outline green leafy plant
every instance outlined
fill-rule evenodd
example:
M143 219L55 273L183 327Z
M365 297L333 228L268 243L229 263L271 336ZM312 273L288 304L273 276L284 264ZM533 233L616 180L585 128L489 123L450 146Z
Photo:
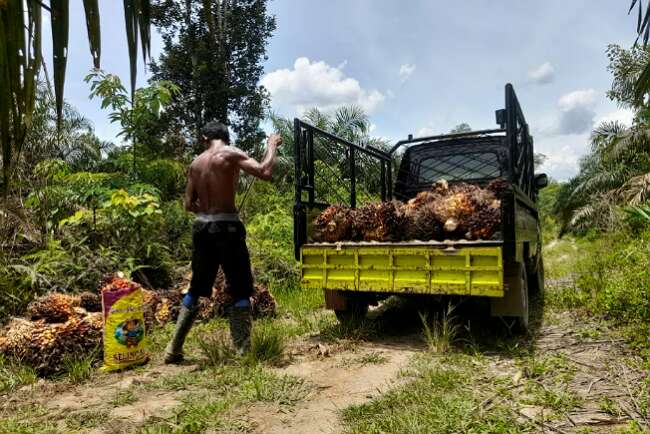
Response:
M155 132L160 127L159 123L161 110L170 103L173 95L179 91L179 87L168 81L158 81L145 88L138 88L130 97L118 76L99 70L95 70L84 78L91 86L90 98L100 98L102 108L109 108L113 111L108 115L111 122L118 123L122 129L118 135L124 137L132 143L132 150L135 158L137 154L138 146L141 146L140 152L147 156L156 155L162 145L160 135ZM134 173L136 160L134 157Z

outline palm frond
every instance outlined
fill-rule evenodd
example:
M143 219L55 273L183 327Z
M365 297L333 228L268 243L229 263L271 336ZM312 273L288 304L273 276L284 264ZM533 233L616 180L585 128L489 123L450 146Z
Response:
M628 207L623 210L629 215L636 218L647 221L650 224L650 204L646 204L644 205L640 205Z
M625 154L634 155L632 154L646 153L650 152L650 129L644 125L639 127L629 129L624 133L620 134L608 151L606 157L613 160L620 159Z
M130 73L131 95L135 95L135 91L137 76L137 62L138 42L137 38L138 34L137 30L138 22L136 4L137 0L124 0L124 11L126 32L129 57Z
M89 44L91 53L93 60L94 68L100 69L101 45L100 18L99 11L98 0L84 0L84 5Z
M638 205L647 201L650 200L650 172L641 175L635 176L630 179L621 187L617 190L617 194L628 203L632 205Z
M626 126L620 122L616 121L606 121L601 123L592 131L590 139L592 151L599 152L608 149L628 130Z
M645 48L650 38L650 3L649 1L644 11L642 1L632 0L628 13L630 13L638 2L637 36L635 43L635 45L641 40ZM635 96L639 101L643 101L643 99L650 89L650 63L646 63L646 64L637 81L635 87Z
M569 222L569 227L574 229L585 230L592 229L605 230L612 229L618 220L620 212L618 210L616 202L610 193L595 195L588 203L575 209L572 213Z
M59 123L62 115L63 107L63 99L68 49L69 27L69 0L51 0L51 21L53 44L53 69L55 93L57 113Z

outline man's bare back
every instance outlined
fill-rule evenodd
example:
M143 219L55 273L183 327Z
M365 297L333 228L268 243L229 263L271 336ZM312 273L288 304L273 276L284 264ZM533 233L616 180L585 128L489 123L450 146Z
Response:
M187 210L197 213L213 214L222 213L236 213L235 196L240 170L244 171L263 180L270 180L277 148L282 142L281 136L274 134L269 137L267 144L267 151L263 160L259 162L249 157L246 153L219 140L213 140L209 142L208 148L193 161L189 169L187 186L185 198L185 206Z

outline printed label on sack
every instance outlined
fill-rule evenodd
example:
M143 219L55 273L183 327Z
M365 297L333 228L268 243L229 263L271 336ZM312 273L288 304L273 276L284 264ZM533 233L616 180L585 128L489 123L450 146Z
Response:
M121 369L133 365L146 363L148 358L146 350L146 333L143 310L142 291L138 284L132 283L132 288L116 291L107 291L103 293L105 319L104 330L104 365L103 369L108 371Z

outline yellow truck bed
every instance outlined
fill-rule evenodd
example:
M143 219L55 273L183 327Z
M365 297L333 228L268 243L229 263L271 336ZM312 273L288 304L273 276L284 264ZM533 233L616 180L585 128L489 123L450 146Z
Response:
M354 242L306 244L301 247L301 282L303 288L391 293L436 294L500 297L504 296L502 249L501 242L488 241L462 242L402 242L398 243Z

